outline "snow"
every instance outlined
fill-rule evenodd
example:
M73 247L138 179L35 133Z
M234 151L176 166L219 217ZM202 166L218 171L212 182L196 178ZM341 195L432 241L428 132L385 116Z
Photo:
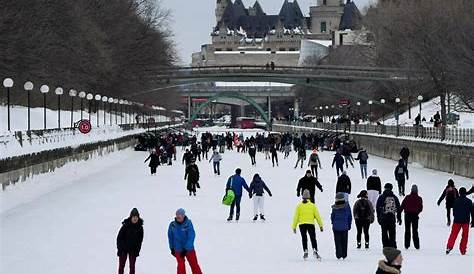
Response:
M268 51L250 51L244 50L246 51L215 51L214 54L219 55L226 55L245 54L260 54L264 55L277 54L291 54L293 55L300 54L300 51L274 51L276 52Z
M215 86L218 87L259 87L263 86L272 87L291 87L294 85L290 84L271 82L215 82Z
M224 268L226 274L256 273L266 274L301 273L346 273L361 274L374 273L378 260L382 258L379 225L371 226L371 247L369 251L355 249L355 225L349 234L349 258L345 261L337 261L334 254L334 243L329 221L330 209L334 196L336 176L330 165L333 152L321 152L323 168L320 172L320 180L324 187L324 193L316 192L316 202L324 221L324 232L317 234L319 249L323 258L321 262L303 261L299 235L294 235L290 228L295 207L299 201L295 194L296 184L305 171L291 167L297 158L294 153L285 161L280 153L280 168L271 168L271 161L264 161L264 154L257 154L257 167L251 167L248 155L229 152L223 153L222 177L214 177L211 165L205 161L198 163L201 173L201 188L197 197L188 197L183 179L184 167L179 163L158 168L158 176L152 177L143 161L147 156L147 152L135 152L130 149L84 162L70 163L52 173L39 175L12 186L0 193L0 215L1 227L0 272L11 274L42 273L56 274L115 273L117 266L115 241L122 219L128 217L131 207L138 207L144 220L145 239L137 265L137 273L176 273L176 263L169 253L166 232L176 208L185 207L197 233L195 245L199 261L204 273L213 274L222 273ZM445 243L450 230L445 224L444 206L436 207L436 201L451 174L421 168L414 164L409 166L411 176L406 188L416 183L423 198L425 207L420 220L421 250L402 250L404 261L402 273L445 273L447 265L451 273L473 273L473 249L470 243L467 256L460 256L457 247L450 256L444 255ZM257 171L275 195L265 201L267 222L251 223L252 204L247 197L243 197L241 223L226 223L228 208L220 204L226 181L236 167L242 167L244 177L248 182ZM377 168L383 181L392 180L395 161L370 156L368 169ZM366 185L359 177L358 168L348 170L353 182L353 193L350 199L352 205L356 194ZM474 180L453 176L457 186L471 187ZM396 227L399 247L403 245L403 227ZM180 160L182 151L178 148Z

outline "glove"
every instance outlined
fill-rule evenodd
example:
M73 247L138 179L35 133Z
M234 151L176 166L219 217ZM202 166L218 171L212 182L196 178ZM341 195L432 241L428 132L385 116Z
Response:
M323 232L324 231L323 227L320 227L320 231Z
M439 207L441 203L439 202L437 202L437 204Z
M300 197L300 193L298 191L297 193L297 197Z
M175 256L175 250L173 249L171 249L171 255L174 256Z
M402 220L400 220L402 219L398 220L398 223L401 227L402 223Z
M184 250L180 253L183 258L186 256L187 252L187 250L183 249Z
M293 233L296 234L297 233L296 229L293 229Z

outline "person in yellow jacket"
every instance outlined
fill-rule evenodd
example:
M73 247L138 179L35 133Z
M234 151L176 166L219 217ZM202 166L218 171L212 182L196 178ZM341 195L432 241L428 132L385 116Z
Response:
M316 237L315 224L315 219L318 224L322 233L323 229L323 223L318 210L316 206L310 200L311 196L309 190L304 190L302 195L303 201L297 206L294 217L292 228L294 233L297 234L296 229L298 225L301 234L302 244L304 252L303 258L306 260L308 257L308 253L307 234L309 234L311 242L313 249L313 254L319 261L321 258L318 253Z

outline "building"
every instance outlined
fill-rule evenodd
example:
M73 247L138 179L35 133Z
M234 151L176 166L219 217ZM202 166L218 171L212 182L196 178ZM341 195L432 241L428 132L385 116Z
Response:
M303 40L309 40L328 41L332 40L335 31L349 29L360 30L362 23L362 17L356 5L350 0L345 3L341 0L318 0L316 6L310 8L309 17L304 15L297 1L284 0L279 13L274 15L267 15L258 0L250 7L246 8L241 0L217 0L215 9L216 25L211 34L212 43L203 45L200 52L193 53L192 60L192 66L233 65L263 65L272 62L278 65L295 66L302 62L300 57Z

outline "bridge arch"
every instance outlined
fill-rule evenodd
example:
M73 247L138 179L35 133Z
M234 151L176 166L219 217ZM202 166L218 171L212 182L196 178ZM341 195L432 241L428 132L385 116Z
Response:
M193 112L188 122L190 124L196 119L198 115L203 109L211 104L211 102L220 98L224 98L237 99L242 100L248 103L253 107L254 107L264 120L267 125L270 126L271 122L267 114L264 110L256 101L251 98L239 93L231 92L222 92L210 97L209 97L207 101L200 104L197 109Z

